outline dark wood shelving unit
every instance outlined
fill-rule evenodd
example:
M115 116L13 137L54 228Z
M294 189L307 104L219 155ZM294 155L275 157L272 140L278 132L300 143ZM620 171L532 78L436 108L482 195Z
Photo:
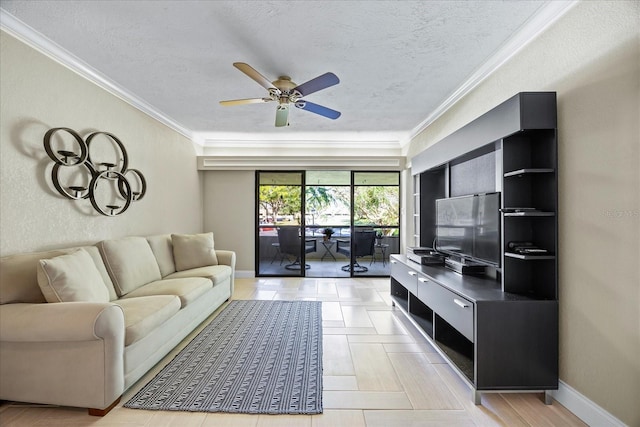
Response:
M424 151L412 159L412 172L419 187L417 213L420 245L430 247L435 236L435 199L492 191L501 191L501 254L499 267L489 267L486 276L461 275L442 266L424 266L409 260L403 255L391 255L391 294L394 302L472 388L474 402L481 404L481 393L505 391L550 391L558 388L558 272L557 148L556 94L552 92L525 92L516 95ZM548 252L538 254L518 254L509 249L509 242L528 242ZM494 188L486 188L486 182L495 182ZM495 170L484 169L494 162ZM545 393L545 402L550 403L549 395Z

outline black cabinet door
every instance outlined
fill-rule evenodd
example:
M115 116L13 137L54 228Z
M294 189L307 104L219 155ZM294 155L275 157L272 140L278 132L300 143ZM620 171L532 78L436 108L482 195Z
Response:
M501 389L527 389L534 390L557 389L558 381L558 301L532 301L511 301L507 302L485 301L476 303L477 316L476 321L476 368L477 390Z

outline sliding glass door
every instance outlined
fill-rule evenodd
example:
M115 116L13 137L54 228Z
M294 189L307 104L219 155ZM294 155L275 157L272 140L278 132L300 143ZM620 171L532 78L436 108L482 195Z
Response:
M341 268L346 262L345 256L337 252L338 239L349 239L351 223L351 171L307 171L305 193L306 222L307 237L314 238L318 241L318 252L311 254L308 259L312 266L306 273L306 277L349 277L349 272L345 272Z
M351 265L350 269L356 276L385 276L390 274L389 255L399 253L400 198L399 173L395 172L353 172L353 222L351 244Z
M310 242L308 247L304 243L303 198L304 172L256 172L257 189L256 193L257 203L256 264L256 275L303 276L305 270L308 266L305 261L305 254L308 249L315 249L315 242Z
M390 275L389 254L399 252L399 203L400 193L398 172L323 171L257 171L256 176L257 223L256 244L256 275L261 276L351 277L366 276L386 276Z

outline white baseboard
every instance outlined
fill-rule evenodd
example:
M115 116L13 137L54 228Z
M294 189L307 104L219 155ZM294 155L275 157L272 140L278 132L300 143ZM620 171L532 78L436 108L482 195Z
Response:
M244 270L242 271L236 270L235 273L235 277L238 278L254 278L255 276L255 271Z
M626 425L608 412L564 382L560 380L558 390L548 391L549 395L569 410L583 421L590 426L607 427L607 426L618 427L625 427Z

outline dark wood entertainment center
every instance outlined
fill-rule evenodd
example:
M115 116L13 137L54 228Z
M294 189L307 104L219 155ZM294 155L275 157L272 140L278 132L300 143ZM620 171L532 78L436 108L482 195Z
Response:
M435 199L497 191L501 192L500 237L501 253L499 266L489 266L484 276L461 275L441 265L422 265L402 255L391 255L391 295L394 303L435 346L473 390L474 403L481 404L481 392L530 391L545 392L545 402L550 403L551 398L546 391L558 389L558 345L557 174L557 129L556 94L552 92L524 92L516 95L412 158L412 174L414 178L414 223L416 230L413 242L422 247L431 247L436 234ZM529 242L547 252L519 253L510 248L509 242Z

